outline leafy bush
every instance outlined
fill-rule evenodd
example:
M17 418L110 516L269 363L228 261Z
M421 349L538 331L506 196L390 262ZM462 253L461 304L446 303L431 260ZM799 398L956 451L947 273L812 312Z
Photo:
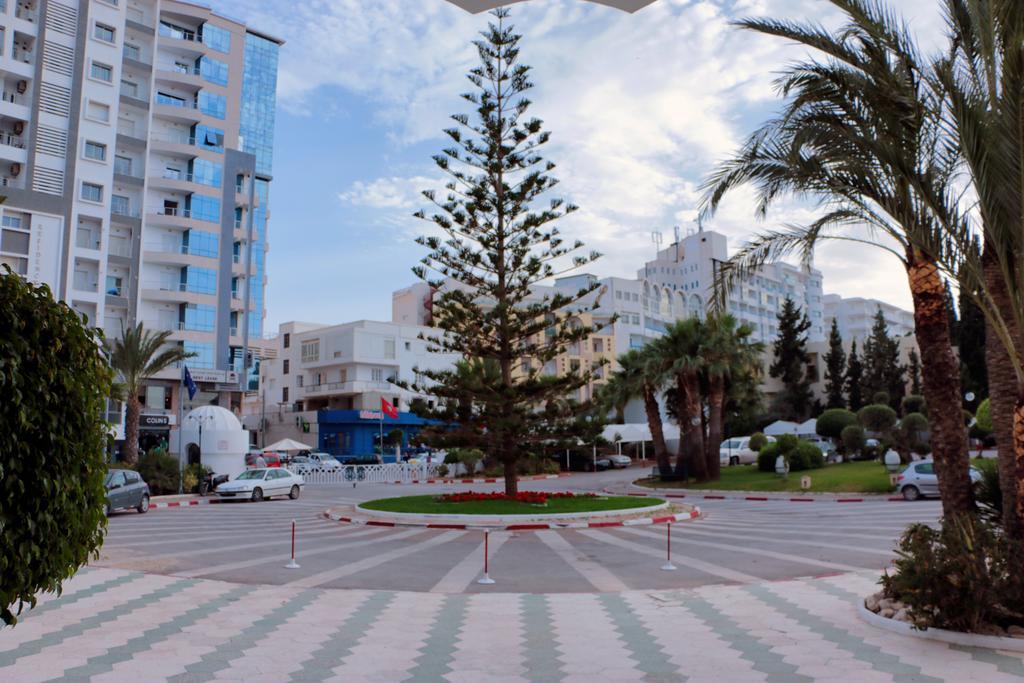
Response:
M886 597L898 600L907 605L909 615L917 626L974 632L991 625L1002 627L1024 624L1024 572L1019 571L1024 564L1024 543L1011 539L972 515L944 517L938 530L924 524L914 524L905 531L899 543L894 575L883 575L881 581Z
M975 499L979 509L979 514L987 521L1000 527L1003 522L1003 499L1000 485L998 468L996 460L977 460L973 465L981 472L982 478L975 490Z
M149 486L151 491L155 495L174 494L178 493L180 476L178 459L168 454L164 448L154 448L139 459L136 469Z
M448 450L444 461L449 465L462 464L467 475L471 475L476 473L478 465L485 457L484 453L478 449L468 448L453 448Z
M839 439L844 428L848 426L857 424L857 415L851 411L844 409L838 408L824 411L816 420L816 431L818 435L833 439Z
M751 435L749 442L750 449L758 453L765 445L769 443L767 436L762 432L756 432Z
M991 412L990 399L986 398L979 406L975 414L976 424L977 428L986 434L993 431L992 417Z
M884 391L877 391L872 396L872 403L875 404L888 405L890 402L890 396L888 392Z
M898 417L895 411L887 405L881 404L874 404L862 407L857 414L858 422L867 430L879 434L885 435L897 424Z
M101 418L111 389L112 374L102 353L102 335L86 326L68 305L55 301L48 287L32 285L5 267L0 270L0 423L0 555L0 620L14 625L23 606L36 604L36 594L60 591L62 583L99 552L107 522L103 514L108 428Z
M780 453L780 447L778 441L774 443L767 443L759 452L757 462L759 471L766 472L774 472L776 459Z
M902 398L901 403L901 411L904 416L914 413L920 413L927 416L927 405L924 397L917 394L911 394Z
M440 464L437 468L437 472L438 476L442 477L446 477L449 472L449 467L445 464Z
M856 424L845 427L842 431L840 437L844 453L850 456L859 454L863 451L866 441L865 430L859 425Z
M780 450L783 454L790 452L796 447L799 442L799 438L792 434L785 434L778 437L776 441L778 443Z
M182 483L184 492L189 493L194 493L198 492L198 485L203 476L213 471L208 467L198 463L194 463L186 466L184 470Z

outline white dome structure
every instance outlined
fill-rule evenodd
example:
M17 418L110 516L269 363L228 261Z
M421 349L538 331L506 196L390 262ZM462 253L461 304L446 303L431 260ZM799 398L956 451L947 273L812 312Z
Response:
M249 432L243 428L240 421L231 411L219 406L208 405L197 407L184 416L180 431L184 446L183 451L186 463L197 461L210 468L217 474L226 474L233 478L245 470L245 455L248 451L250 443Z

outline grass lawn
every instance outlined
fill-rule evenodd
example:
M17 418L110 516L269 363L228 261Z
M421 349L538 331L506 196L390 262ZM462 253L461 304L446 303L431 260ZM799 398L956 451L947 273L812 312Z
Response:
M889 482L889 474L880 462L849 462L830 465L817 469L790 473L788 479L782 480L774 473L760 472L755 465L722 467L720 481L704 483L663 482L650 478L637 481L637 485L658 488L686 488L708 490L747 491L801 491L800 483L802 475L811 476L811 492L868 493L888 493L893 490Z
M505 500L499 500L464 502L440 502L435 495L422 495L393 498L379 499L360 504L363 508L391 512L431 514L489 515L530 514L554 514L620 510L656 505L665 502L659 499L621 496L611 497L550 498L546 505L537 505Z

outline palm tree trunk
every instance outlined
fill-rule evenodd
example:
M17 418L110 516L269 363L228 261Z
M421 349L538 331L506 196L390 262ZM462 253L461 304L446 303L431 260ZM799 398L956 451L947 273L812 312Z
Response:
M137 395L133 394L127 397L126 405L125 424L125 437L124 446L122 452L124 463L130 466L134 466L137 462L138 458L138 436L141 407Z
M717 375L710 377L708 401L709 410L708 421L708 437L705 446L705 459L709 479L713 481L720 480L721 470L719 447L722 441L725 397L725 384L724 377Z
M677 477L691 476L699 482L707 481L708 476L704 451L704 439L701 416L699 377L696 372L682 372L677 377L677 392L679 396L679 408L678 412L681 433L679 454L677 458L676 471Z
M657 466L662 477L671 477L672 469L667 447L665 441L662 420L654 390L645 386L643 394L644 403L647 420L651 432Z
M1007 533L1016 538L1024 538L1024 515L1019 510L1020 503L1018 489L1024 479L1024 470L1020 467L1021 449L1015 446L1014 430L1015 406L1017 402L1018 388L1012 363L1009 353L996 333L988 325L986 331L985 349L990 403L994 437L997 445L999 479L1003 505L1003 525ZM1002 317L1012 326L1013 317L1010 311L1011 303L996 259L987 248L982 255L983 273L987 291L992 301L1000 310L1008 312Z
M915 248L909 255L907 269L914 306L915 332L922 360L923 391L929 410L932 448L944 516L973 512L975 508L970 476L967 434L963 419L961 400L959 364L953 352L945 303L945 288L935 263Z

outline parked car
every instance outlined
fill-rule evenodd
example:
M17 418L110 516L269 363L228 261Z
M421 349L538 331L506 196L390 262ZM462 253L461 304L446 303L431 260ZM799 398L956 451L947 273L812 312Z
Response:
M925 496L939 496L937 475L935 473L933 460L924 460L909 464L897 478L897 490L907 501L913 501ZM971 466L969 473L973 485L979 484L982 479L982 473L977 469Z
M245 455L246 468L278 468L283 467L282 459L279 454L271 452L252 452Z
M612 466L611 462L606 456L600 456L595 459L592 454L576 453L571 453L569 459L569 469L572 471L596 471L607 470Z
M292 457L288 464L288 469L291 471L301 475L314 470L315 468L310 459L304 455L300 455Z
M632 465L632 461L630 457L622 454L614 454L607 457L610 463L611 468L627 468Z
M342 466L340 462L333 456L327 453L319 452L312 452L306 455L306 456L315 469L327 471L340 470Z
M741 437L733 437L722 442L720 446L720 463L724 465L754 464L757 460L758 453L749 447L750 437L746 436ZM775 441L774 437L768 436L767 439L770 443Z
M299 498L301 489L305 484L302 476L281 468L259 468L245 470L233 480L218 486L215 492L222 498L248 498L255 502L261 501L275 496L286 495L293 500Z
M146 513L150 506L150 491L148 486L138 473L132 470L110 469L105 477L106 500L104 506L104 514L108 515L115 510L135 508L139 513Z

